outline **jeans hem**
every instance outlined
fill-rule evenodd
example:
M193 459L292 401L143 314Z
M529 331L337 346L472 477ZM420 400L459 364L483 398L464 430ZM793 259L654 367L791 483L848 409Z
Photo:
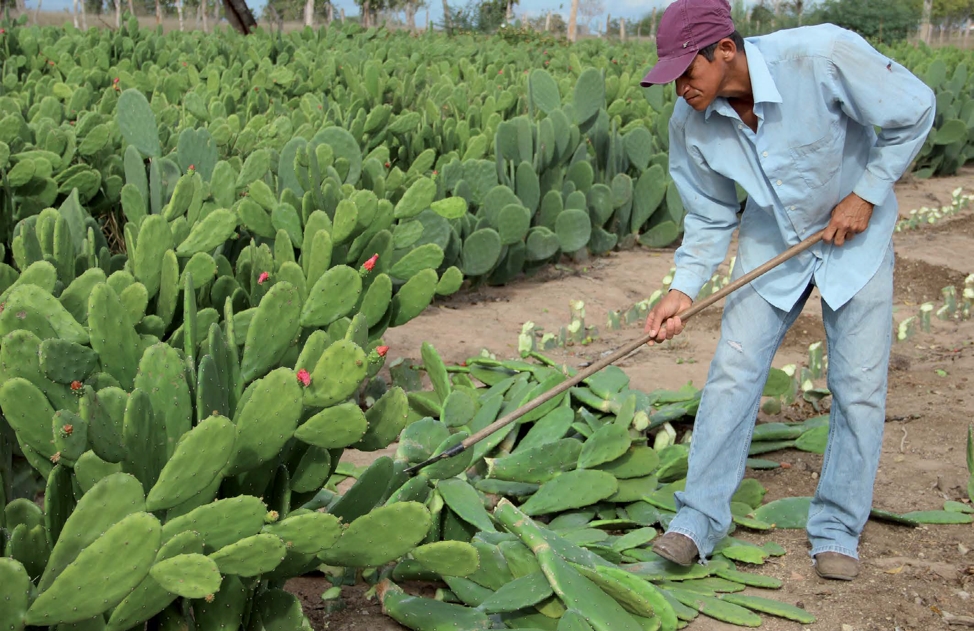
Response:
M814 547L810 550L809 555L813 560L816 555L827 552L834 552L859 560L858 553L854 550L845 547L832 544L824 545Z
M666 532L671 533L682 534L692 540L697 550L699 559L698 562L701 565L707 565L708 563L707 557L701 546L697 535L687 529L676 527L678 528L672 528Z

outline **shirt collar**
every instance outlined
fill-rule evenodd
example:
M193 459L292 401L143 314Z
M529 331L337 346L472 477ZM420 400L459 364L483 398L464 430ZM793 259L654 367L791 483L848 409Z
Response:
M777 88L763 55L755 45L745 39L745 49L755 106L755 113L762 118L763 108L760 104L765 103L783 103L782 98ZM736 113L728 103L726 98L718 97L708 107L705 113L705 118L709 119L712 112L716 112L725 116L735 117Z

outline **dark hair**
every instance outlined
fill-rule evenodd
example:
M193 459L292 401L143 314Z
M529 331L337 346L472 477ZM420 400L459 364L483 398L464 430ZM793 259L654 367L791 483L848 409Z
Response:
M744 42L743 38L738 31L735 30L723 40L728 38L732 40L737 48L738 52L744 53ZM713 62L717 46L720 42L718 41L700 50L698 54L703 55L708 61Z

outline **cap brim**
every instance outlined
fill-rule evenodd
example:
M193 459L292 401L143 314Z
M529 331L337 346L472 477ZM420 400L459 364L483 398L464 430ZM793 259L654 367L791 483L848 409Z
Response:
M641 87L648 87L658 84L666 84L674 81L685 73L691 64L698 51L692 50L679 56L663 59L658 62L640 82Z

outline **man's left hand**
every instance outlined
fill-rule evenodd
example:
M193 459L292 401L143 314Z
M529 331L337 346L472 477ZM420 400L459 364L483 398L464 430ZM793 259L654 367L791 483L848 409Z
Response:
M840 246L855 235L864 231L868 225L874 206L857 195L853 193L842 200L833 210L831 220L825 230L823 237L825 242Z

